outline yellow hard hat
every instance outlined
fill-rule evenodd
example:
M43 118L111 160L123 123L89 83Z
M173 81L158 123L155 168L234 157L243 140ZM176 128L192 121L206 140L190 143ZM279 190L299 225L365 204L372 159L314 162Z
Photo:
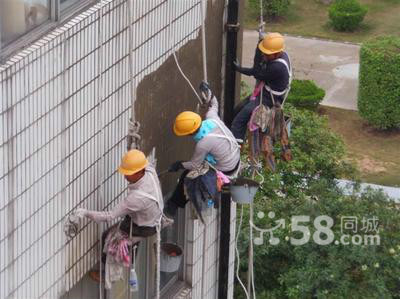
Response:
M268 33L264 38L259 44L258 47L262 53L266 54L273 54L278 53L284 50L284 39L282 35L278 33L274 32L276 33Z
M184 111L177 115L174 125L173 129L175 134L178 136L182 136L191 134L195 132L201 125L202 121L201 116L196 113L189 111Z
M148 161L145 156L143 152L142 152L138 150L134 149L129 151L122 157L122 159L121 164L118 169L119 172L124 175L132 175L142 170L148 165Z

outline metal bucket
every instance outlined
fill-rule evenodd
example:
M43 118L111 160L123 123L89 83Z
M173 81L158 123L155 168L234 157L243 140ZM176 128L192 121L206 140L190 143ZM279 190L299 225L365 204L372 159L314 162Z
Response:
M183 250L177 245L176 244L168 243L163 243L161 244L160 265L160 270L161 272L165 272L172 273L178 271L181 263Z
M259 183L253 180L245 178L238 178L231 184L230 189L232 200L235 202L243 204L248 204L252 203L255 195L259 187Z

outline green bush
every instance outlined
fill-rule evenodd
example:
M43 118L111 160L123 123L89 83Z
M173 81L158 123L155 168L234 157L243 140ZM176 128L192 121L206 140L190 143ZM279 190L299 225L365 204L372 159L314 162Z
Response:
M352 177L354 170L342 160L345 155L344 146L340 139L329 130L325 119L310 111L294 109L289 105L284 109L290 113L293 121L291 140L294 160L288 163L279 161L277 165L278 171L263 174L265 178L261 190L257 193L254 204L254 223L260 228L266 229L275 227L279 219L285 219L285 227L274 230L274 236L280 240L279 245L268 244L269 235L265 232L263 245L254 245L254 257L255 287L258 299L297 299L301 298L336 299L359 298L373 299L380 298L400 298L400 219L395 202L391 201L382 193L369 190L359 195L346 196L336 187L335 178L346 176ZM351 236L357 234L361 236L376 235L376 232L368 233L362 231L363 219L378 218L380 245L347 245L331 243L327 245L317 245L313 240L315 229L313 222L319 215L327 215L334 220L332 230L337 241L342 236L341 227L342 216L356 216L358 223L357 233L347 233ZM248 266L247 252L249 243L249 209L245 207L242 230L238 244L240 255L240 277L245 283ZM301 238L301 234L294 232L290 217L298 215L310 216L310 222L298 224L308 227L310 239L306 244L298 246L291 245L287 238ZM245 299L244 293L236 283L234 299ZM271 211L276 214L272 220L267 216ZM254 237L259 237L259 232L254 232ZM266 217L258 216L261 211Z
M286 15L289 9L290 4L290 0L263 0L263 16L267 18L273 19L279 17L281 17ZM251 10L252 11L257 15L259 15L260 9L260 1L258 0L249 0L249 6Z
M369 190L358 196L344 196L333 189L325 186L316 193L314 198L303 196L300 192L297 196L276 197L260 192L255 200L254 209L255 215L262 212L266 215L272 211L276 214L274 219L254 217L255 225L260 228L271 228L275 226L277 220L284 219L287 227L274 230L274 236L281 241L277 246L268 244L269 234L264 234L264 245L254 246L254 259L255 287L257 291L257 298L264 299L297 299L301 298L336 299L359 298L371 299L384 298L399 298L400 287L398 278L400 274L400 219L395 203L391 201L382 193ZM341 227L342 216L356 216L358 223L358 232L348 234L361 236L378 235L380 239L380 245L333 244L334 242L324 246L316 244L312 239L316 230L312 222L320 215L326 215L334 219L334 224L331 228L337 241L342 236ZM299 224L308 228L310 232L308 242L300 246L291 245L287 240L288 237L301 238L303 234L291 231L291 216L304 215L311 217L309 222ZM249 242L248 211L245 209L242 231L239 244L241 277L245 282L247 267L247 250ZM365 233L361 231L363 219L374 219L378 219L379 233ZM236 288L236 299L241 299L245 298L241 289ZM257 231L254 236L259 237Z
M354 31L359 25L363 20L367 12L367 8L363 6L356 0L336 0L329 8L329 17L334 28L339 31Z
M323 99L325 95L325 91L317 86L313 81L309 80L296 80L296 79L292 81L291 88L290 92L286 101L292 104L297 107L307 108L311 109L315 109L318 105Z
M400 38L387 36L385 37L378 37L363 44L360 50L360 66L359 79L358 108L360 116L376 128L385 129L400 128Z

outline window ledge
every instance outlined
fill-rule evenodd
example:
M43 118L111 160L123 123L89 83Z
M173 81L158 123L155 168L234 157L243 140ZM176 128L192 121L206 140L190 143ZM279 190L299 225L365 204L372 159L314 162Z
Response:
M162 297L164 299L191 299L191 288L183 281L177 280L179 281L176 281Z

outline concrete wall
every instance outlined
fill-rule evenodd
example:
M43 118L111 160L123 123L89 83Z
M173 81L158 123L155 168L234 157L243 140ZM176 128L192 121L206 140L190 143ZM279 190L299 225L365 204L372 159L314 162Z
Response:
M98 260L97 242L100 226L86 222L77 236L70 241L65 238L63 231L65 216L79 206L94 209L110 209L122 199L126 191L126 184L115 170L126 147L125 136L133 102L136 119L141 123L142 147L145 152L156 146L159 170L165 169L172 161L189 158L193 141L172 135L172 122L178 112L195 108L197 100L179 73L171 56L172 49L176 49L181 66L196 88L202 79L200 29L201 21L201 0L173 0L133 1L132 18L129 20L127 0L104 0L10 59L0 67L0 260L0 298L57 298L73 287ZM197 220L187 219L187 240L184 277L192 288L191 298L216 298L218 263L218 217L215 210L207 227L206 258L207 280L201 297L201 267L202 229ZM206 22L209 81L216 95L221 94L222 42L224 1L208 0ZM133 77L129 78L129 31L133 37ZM164 194L172 189L176 177L171 176L162 181Z

